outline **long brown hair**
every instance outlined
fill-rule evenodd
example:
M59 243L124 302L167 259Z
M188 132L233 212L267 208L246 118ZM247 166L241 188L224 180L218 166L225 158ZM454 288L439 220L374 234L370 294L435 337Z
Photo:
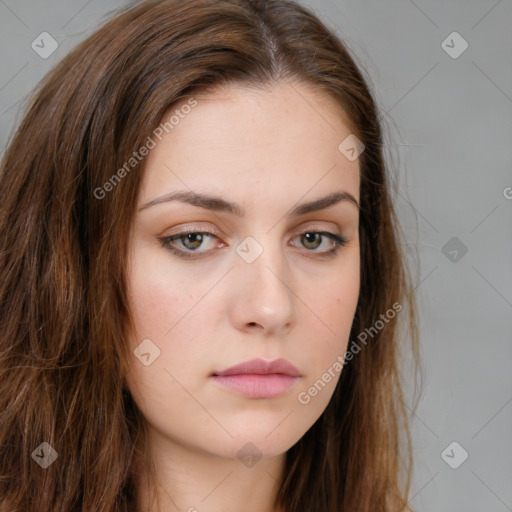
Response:
M41 81L2 160L0 182L0 511L136 511L136 468L149 463L147 450L136 449L146 434L143 418L125 387L129 357L125 336L134 326L127 299L127 244L142 176L139 164L128 170L125 163L146 143L170 106L221 85L238 84L260 88L281 81L310 83L333 97L340 105L366 150L359 156L361 175L360 205L361 289L350 338L356 344L362 332L373 333L344 368L333 396L324 413L286 455L286 467L276 502L287 512L394 511L406 508L412 460L411 445L400 364L402 352L411 355L417 373L417 316L410 272L400 239L402 234L392 202L392 176L385 158L378 110L367 84L346 47L311 11L290 0L149 0L119 12L71 52ZM58 456L46 469L36 463L36 456L48 456L47 442ZM383 328L374 328L393 304L404 311L390 317ZM112 176L125 165L122 181L112 184ZM99 190L110 190L102 199Z

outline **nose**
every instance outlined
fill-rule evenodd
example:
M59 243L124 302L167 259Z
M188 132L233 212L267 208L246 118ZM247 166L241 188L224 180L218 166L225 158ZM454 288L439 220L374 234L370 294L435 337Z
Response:
M296 321L296 312L295 305L297 299L288 266L281 248L270 249L269 244L265 244L263 251L255 260L249 263L241 257L237 257L232 278L234 283L230 313L232 324L239 330L246 333L255 333L278 336L289 332L293 327Z

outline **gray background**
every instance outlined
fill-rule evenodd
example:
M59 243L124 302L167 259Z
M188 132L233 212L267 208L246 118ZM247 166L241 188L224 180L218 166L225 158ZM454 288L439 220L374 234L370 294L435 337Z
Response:
M423 394L412 420L415 463L410 504L418 511L503 512L512 510L512 344L512 188L512 38L512 2L508 0L392 0L311 0L301 2L312 8L343 38L366 73L383 114L391 163L394 158L399 185L395 200L407 237L405 243L418 252L418 263L411 255L411 263L418 274L416 285L420 307L421 345L424 371ZM29 93L47 70L97 27L112 10L127 4L124 0L69 0L0 0L0 147L3 152ZM43 60L31 47L32 41L45 30L60 44L52 55ZM440 455L455 440L470 456L455 470ZM459 52L462 42L448 35L456 30L469 45L457 59L445 52ZM461 450L458 446L444 458L453 464L460 462Z

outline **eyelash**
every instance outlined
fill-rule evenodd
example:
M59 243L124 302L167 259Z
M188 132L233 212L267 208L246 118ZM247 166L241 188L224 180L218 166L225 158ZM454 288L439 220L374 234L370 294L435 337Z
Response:
M159 238L162 246L178 257L189 259L195 259L203 257L199 255L201 251L197 251L183 250L171 245L174 240L179 239L189 234L195 234L208 235L212 237L217 238L216 234L206 231L200 231L193 229L186 229L171 236ZM323 257L333 257L337 254L340 247L346 246L348 239L345 237L326 231L311 229L298 234L297 234L295 238L302 235L316 233L331 239L335 242L335 246L330 250L318 253ZM316 253L317 251L310 251L306 249L307 252ZM199 254L195 254L196 251Z

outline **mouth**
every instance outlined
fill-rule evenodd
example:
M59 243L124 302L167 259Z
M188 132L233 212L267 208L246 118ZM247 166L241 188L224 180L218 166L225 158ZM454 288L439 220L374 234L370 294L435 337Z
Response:
M249 398L257 399L277 397L289 389L301 376L299 370L287 360L283 359L279 359L268 362L262 359L254 359L236 365L219 372L215 372L210 375L211 380L225 389L226 388L241 394Z

